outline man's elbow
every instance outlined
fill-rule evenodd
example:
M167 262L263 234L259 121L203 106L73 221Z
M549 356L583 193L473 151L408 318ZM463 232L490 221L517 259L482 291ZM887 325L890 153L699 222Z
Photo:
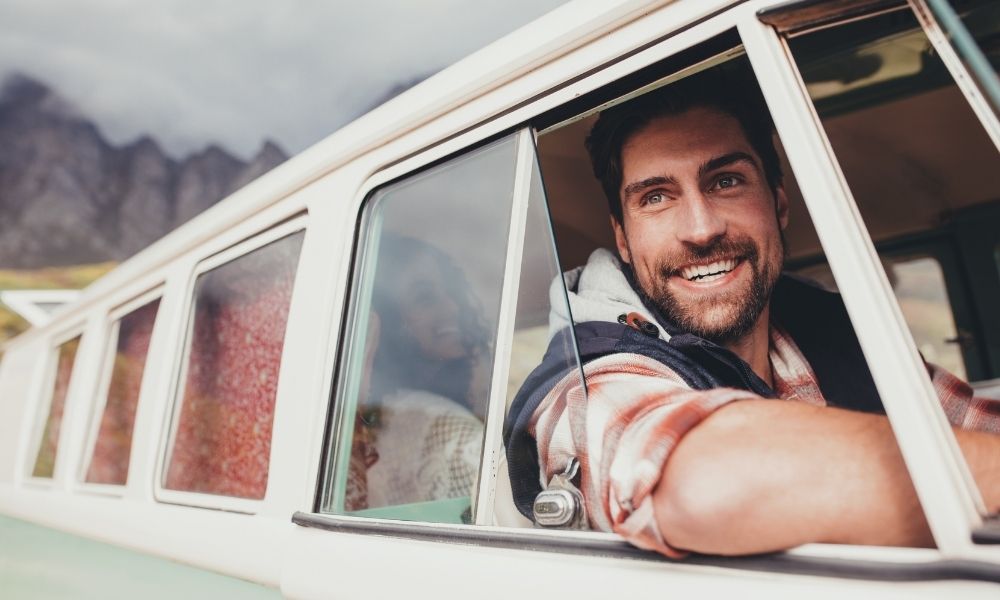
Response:
M655 520L665 540L674 547L701 553L732 555L772 551L795 545L796 532L790 531L780 516L767 509L774 496L787 492L787 481L780 475L786 471L778 466L781 461L756 435L747 439L746 432L757 430L747 425L745 416L762 403L741 402L718 411L687 435L677 447L665 466L659 486L653 492Z
M692 469L679 469L663 479L653 493L654 511L657 525L667 543L676 548L700 553L719 554L744 554L755 550L741 542L738 508L744 501L734 496L731 478L721 478L711 471L699 471Z

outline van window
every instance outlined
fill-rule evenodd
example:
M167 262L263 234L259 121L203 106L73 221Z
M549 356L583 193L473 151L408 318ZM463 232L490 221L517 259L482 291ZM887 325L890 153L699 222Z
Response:
M986 67L991 68L995 73L1000 73L1000 50L995 41L996 37L1000 31L1000 6L992 0L948 0L954 7L958 17L972 39L979 48L986 60ZM954 23L945 21L938 16L938 21L945 32L949 34L949 39L956 48L960 56L966 55L957 39ZM994 92L999 84L994 80ZM970 71L975 67L970 63Z
M456 523L471 522L473 497L479 477L485 420L496 347L497 331L511 212L515 163L515 144L509 136L374 191L365 204L349 311L348 342L342 354L339 392L335 401L340 419L335 452L330 457L323 511L384 518Z
M686 385L698 389L739 386L703 383L700 376L740 377L741 366L714 360L710 354L725 345L727 331L714 331L706 309L734 304L729 296L710 301L712 290L689 292L678 269L717 256L735 259L749 274L739 298L751 298L765 271L776 273L771 299L769 359L773 386L758 394L884 415L880 397L841 299L817 288L817 283L779 276L781 263L816 254L821 248L815 229L779 140L770 134L769 114L748 59L738 46L718 49L708 57L692 54L692 62L665 73L659 64L650 68L645 82L637 76L577 101L581 113L559 115L558 124L538 132L538 155L563 267L585 267L566 278L580 355L593 362L616 353L621 363L605 361L611 370L587 381L587 413L572 411L572 396L547 396L543 406L549 473L558 472L565 447L585 444L587 459L600 452L601 461L591 461L579 483L585 488L592 479L613 487L610 496L633 492L625 487L641 479L625 466L637 462L644 469L660 469L661 440L668 439L671 447L684 432L664 417L671 386L658 387L655 377L633 382L637 394L631 401L616 377L627 377L647 357L669 369L694 369L681 375ZM602 131L619 132L630 127L627 142L640 133L683 131L691 135L643 142L639 169L626 182L626 164L607 170L622 175L622 180L602 182L595 177L587 147L602 114L620 108L630 110ZM604 185L620 197L627 182L637 190L619 238L609 221L610 208ZM611 529L605 514L627 514L636 508L612 499L610 508L593 501L590 514L594 528ZM699 202L712 206L727 226L702 239L696 233L716 226L697 219ZM762 225L779 218L781 191L788 198L788 226L781 234ZM726 190L752 185L761 211L736 213L751 202L747 195L728 196ZM624 147L593 147L597 161L604 166L628 150ZM573 429L602 410L613 416L603 430L588 420L585 436ZM737 269L723 264L716 273L697 271L683 277L691 281L711 277L717 280ZM698 370L667 352L691 344L688 357L705 370ZM691 97L712 101L741 114L745 121L711 103L686 104ZM602 387L622 392L612 397L594 397ZM638 332L613 333L618 323L629 324ZM696 136L683 127L708 131L713 135ZM664 120L646 119L648 114L669 114ZM635 417L626 439L624 422ZM685 392L683 402L703 397ZM625 251L633 253L630 265L623 261ZM611 350L606 339L619 340L623 340ZM745 143L754 152L733 150ZM775 156L772 160L768 146L773 139ZM777 164L781 174L771 179ZM836 359L827 352L836 346Z
M127 482L132 436L139 394L152 332L160 302L158 298L130 312L113 323L109 343L114 349L109 355L110 377L96 436L91 447L85 478L86 483L123 485Z
M969 290L980 277L995 280L995 273L968 272L968 266L982 263L966 251L971 240L982 235L964 224L966 215L980 214L987 218L998 205L994 173L1000 168L1000 157L910 11L903 10L797 37L789 43L872 238L883 255L917 249L931 241L958 249L957 261L940 265L949 289ZM973 382L1000 376L995 349L1000 332L981 327L983 313L992 311L996 298L971 296L951 298L952 318L962 335L953 342L960 350L963 370ZM849 81L830 78L827 74L853 70L858 75Z
M163 484L165 489L256 499L263 498L267 487L272 426L279 371L294 279L304 233L298 232L269 243L199 275L194 286L194 305L186 345L185 362Z
M963 349L969 342L970 333L957 330L954 317L956 310L950 298L943 267L939 258L931 254L920 253L901 256L885 254L882 258L885 271L918 349L925 360L941 366L963 379L967 379ZM828 289L836 292L837 288L827 262L820 263L795 269L796 273L822 283Z
M32 471L32 476L40 478L53 478L54 471L66 398L81 337L78 335L58 346L54 353L54 367L50 376L51 393L49 397L49 406L38 450Z
M910 10L905 8L793 37L788 43L869 233L886 266L886 274L952 423L975 428L983 424L976 411L997 412L1000 407L978 402L975 410L949 403L949 391L965 385L947 373L977 383L1000 377L1000 325L996 309L1000 300L1000 281L988 255L1000 237L1000 205L996 174L1000 169L1000 154ZM988 19L976 24L977 30L991 26ZM818 254L802 259L823 261Z

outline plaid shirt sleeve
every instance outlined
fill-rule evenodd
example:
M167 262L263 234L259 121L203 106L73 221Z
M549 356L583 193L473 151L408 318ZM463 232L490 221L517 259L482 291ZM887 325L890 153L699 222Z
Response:
M962 429L996 433L1000 433L1000 400L975 397L971 386L945 369L931 363L926 363L935 391L951 424Z
M668 458L683 436L717 409L735 400L761 398L751 392L727 388L692 390L672 370L652 359L636 354L612 354L584 365L587 390L583 389L577 372L568 375L550 391L534 413L529 431L536 438L544 481L563 470L571 457L577 457L581 465L581 487L591 525L596 529L616 532L635 545L678 559L686 554L670 546L656 524L651 497ZM1000 432L1000 401L974 397L971 386L940 367L928 363L928 372L950 422L963 429ZM796 392L782 397L821 405L825 404L808 368L787 368L799 364L797 349L789 345L790 361L774 363L779 385L785 392ZM788 382L801 380L798 384L789 386Z
M616 532L635 545L673 557L683 557L684 553L669 546L659 530L653 512L652 493L658 483L666 461L681 438L718 408L735 400L760 397L750 392L727 388L699 391L691 390L674 372L655 360L637 354L613 354L591 362L584 366L587 389L582 388L578 374L571 373L552 389L534 413L529 429L537 441L543 476L546 482L565 467L571 457L578 457L581 467L581 487L591 525L597 529Z

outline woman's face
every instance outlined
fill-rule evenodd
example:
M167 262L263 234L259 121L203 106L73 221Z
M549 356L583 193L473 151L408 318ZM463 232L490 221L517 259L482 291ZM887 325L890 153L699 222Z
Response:
M431 256L420 253L400 278L397 298L404 329L414 340L425 358L439 360L450 360L462 357L468 353L460 324L459 306L449 292L450 287L441 268Z

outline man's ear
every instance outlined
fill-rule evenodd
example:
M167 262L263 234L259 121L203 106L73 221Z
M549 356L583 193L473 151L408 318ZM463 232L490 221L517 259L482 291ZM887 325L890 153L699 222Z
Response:
M622 224L618 221L614 215L610 215L610 222L615 235L616 244L619 256L627 264L631 264L631 259L626 236Z
M776 214L780 228L783 232L787 228L789 220L789 206L787 196L783 185L779 185L776 189L775 192Z

